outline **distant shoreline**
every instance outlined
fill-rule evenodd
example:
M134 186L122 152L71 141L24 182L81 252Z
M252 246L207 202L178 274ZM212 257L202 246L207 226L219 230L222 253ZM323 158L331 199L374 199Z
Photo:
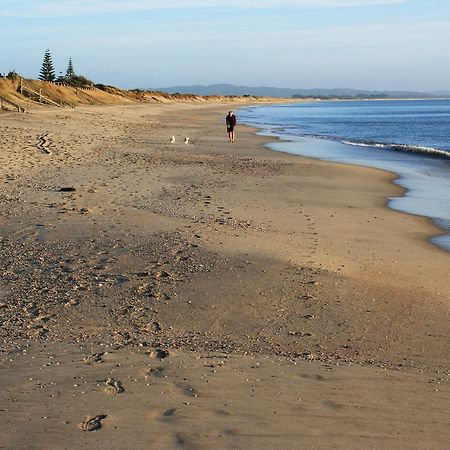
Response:
M450 100L450 97L432 97L422 98L424 97L416 98L408 98L410 97L402 98L381 98L383 97L377 98L364 97L352 98L343 98L337 97L329 98L315 97L311 100L322 101L441 101ZM309 100L309 98L297 97L292 100Z
M344 88L314 88L310 89L296 88L284 88L265 86L246 86L220 83L208 85L183 85L158 88L159 91L174 93L193 93L196 95L228 95L268 97L277 98L295 98L296 96L302 98L322 98L333 99L337 98L354 99L429 99L450 98L450 91L444 89L431 91L391 90L379 90Z

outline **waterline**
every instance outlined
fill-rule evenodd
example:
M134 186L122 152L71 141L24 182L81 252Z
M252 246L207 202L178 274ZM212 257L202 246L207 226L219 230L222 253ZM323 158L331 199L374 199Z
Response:
M370 147L358 147L338 142L309 137L303 137L285 134L281 135L272 131L262 131L257 134L265 136L278 138L278 141L266 145L272 150L334 162L377 168L397 174L397 179L393 182L405 189L405 194L401 197L393 197L388 199L388 207L396 210L415 215L428 217L439 227L443 230L443 234L429 239L432 243L445 250L450 252L450 162L445 159L411 153L402 153L380 148L375 151Z

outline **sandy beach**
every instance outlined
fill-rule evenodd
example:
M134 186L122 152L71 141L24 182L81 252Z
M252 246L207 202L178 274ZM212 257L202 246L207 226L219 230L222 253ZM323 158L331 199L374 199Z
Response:
M238 124L236 144L228 144L224 122L228 109L238 109L238 102L172 102L161 104L82 106L75 109L32 108L25 114L0 112L0 383L0 448L260 449L337 448L445 449L449 443L450 255L427 241L440 231L426 219L393 211L386 207L387 198L403 194L392 182L396 175L373 169L332 163L273 152L262 146L267 141L252 129Z

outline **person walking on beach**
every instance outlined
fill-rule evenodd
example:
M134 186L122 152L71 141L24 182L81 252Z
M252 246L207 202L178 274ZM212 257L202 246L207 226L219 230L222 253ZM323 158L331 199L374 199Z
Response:
M226 117L226 122L227 130L229 137L230 143L234 143L235 135L234 129L236 125L236 117L233 112L234 111L229 111L228 115Z

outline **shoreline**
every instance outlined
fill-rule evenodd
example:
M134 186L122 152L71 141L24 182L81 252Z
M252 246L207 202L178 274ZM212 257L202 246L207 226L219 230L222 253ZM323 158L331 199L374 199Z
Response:
M424 219L429 223L434 231L430 230L430 234L426 241L446 253L450 253L450 248L447 248L437 243L433 243L433 239L438 239L444 236L450 237L450 229L447 229L440 225L432 218L423 214L411 212L390 206L390 202L401 197L406 197L411 190L396 182L402 180L403 176L400 174L394 171L356 163L325 160L318 158L312 158L326 162L332 162L336 164L352 165L358 167L370 168L374 170L383 172L391 176L390 183L401 190L400 195L393 195L385 199L385 204L386 208L395 211L412 216ZM269 141L269 143L263 145L267 146L271 150ZM308 156L296 155L305 158L309 158ZM284 139L279 138L281 143ZM284 142L293 142L288 140ZM293 154L286 151L287 154ZM278 152L278 150L274 150L273 151ZM320 142L322 139L318 139Z
M322 157L300 152L289 151L289 144L296 145L299 149L308 145L306 142L299 142L299 136L280 134L260 126L252 124L245 124L255 129L255 134L272 139L263 146L277 153L283 153L304 158L310 158L321 161L339 164L352 165L358 167L370 168L392 174L391 183L402 190L401 195L393 195L386 198L386 207L392 210L398 211L409 215L426 219L433 228L427 240L428 243L437 247L446 253L450 252L450 228L446 228L442 222L442 218L436 218L426 215L426 211L420 212L416 212L403 208L400 202L400 206L391 205L397 200L406 199L409 194L413 192L412 189L402 185L402 180L408 181L407 175L398 172L395 168L391 169L370 165L370 162L365 163L350 160L346 161L340 161L332 156ZM344 147L353 145L345 142L331 139L327 139L319 136L302 136L300 139L305 139L316 141L318 146L330 143L335 143ZM435 155L437 160L447 161L448 157L442 157ZM277 149L274 144L281 144Z
M222 120L227 105L180 104L82 108L72 111L42 110L20 118L1 116L0 135L6 152L1 153L0 270L0 370L4 387L0 394L0 440L9 448L98 447L169 448L292 448L299 445L318 448L360 448L380 445L409 449L421 444L444 449L449 438L445 408L450 397L449 338L450 289L446 269L450 256L423 240L432 225L425 220L386 208L385 199L400 187L391 182L392 174L376 169L328 162L276 152L263 146L267 139L256 134L254 127L238 126L236 144L229 145ZM102 427L92 433L79 427L88 415ZM192 144L184 145L183 136L190 136ZM168 143L174 134L178 142Z

